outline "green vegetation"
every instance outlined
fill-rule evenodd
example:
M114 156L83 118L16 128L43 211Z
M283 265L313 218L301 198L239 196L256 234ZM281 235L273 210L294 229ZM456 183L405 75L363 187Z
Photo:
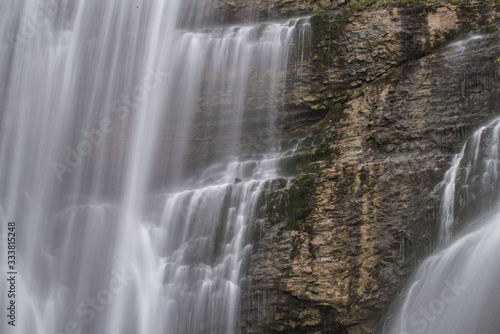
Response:
M362 85L358 87L353 91L358 92L359 92L363 90L363 89L368 86L373 82L368 82L370 83L365 83Z
M292 185L287 189L281 198L276 198L268 202L267 210L268 216L274 215L278 215L283 218L286 218L286 222L285 230L309 231L313 228L304 222L306 218L314 209L311 205L311 201L315 187L313 174L304 174L293 181Z
M321 25L323 25L329 22L330 18L330 14L323 10L320 10L314 15L310 18L310 23L313 28L315 28Z
M295 180L288 192L288 204L287 213L288 217L286 228L289 230L302 230L305 228L304 223L305 218L313 211L313 207L310 206L310 199L311 193L314 189L314 176L311 174L306 174Z

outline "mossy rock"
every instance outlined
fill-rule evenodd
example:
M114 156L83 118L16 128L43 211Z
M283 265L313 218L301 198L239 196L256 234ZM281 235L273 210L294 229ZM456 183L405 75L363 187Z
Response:
M267 208L267 213L268 217L277 217L279 222L280 221L286 220L286 225L284 226L284 230L292 230L310 232L312 228L307 222L306 218L313 210L312 200L314 196L315 184L315 174L303 174L293 181L292 180L292 185L281 194L268 201Z
M283 159L280 163L279 169L282 175L291 176L297 175L301 172L306 173L311 173L319 171L318 166L315 162L322 161L330 161L333 156L335 151L329 146L327 144L323 144L323 145L316 149L305 152L298 153L291 156Z
M313 174L307 174L301 176L294 181L288 192L288 204L285 210L288 217L286 228L289 230L304 230L308 227L304 225L307 217L314 209L311 205L311 198L315 187Z

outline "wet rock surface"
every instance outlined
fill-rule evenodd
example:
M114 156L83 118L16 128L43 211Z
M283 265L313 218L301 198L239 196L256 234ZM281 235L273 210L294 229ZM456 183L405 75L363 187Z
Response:
M424 16L419 9L369 11L333 18L324 12L315 23L310 67L303 81L301 94L288 89L282 124L284 131L302 131L316 138L304 151L326 150L321 159L297 168L303 172L289 188L278 189L268 207L268 217L252 257L244 287L241 324L242 333L376 333L383 324L385 316L419 261L432 250L436 239L439 209L439 183L456 152L474 129L497 116L500 105L499 82L499 65L494 62L500 53L497 33L486 33L496 29L497 12L489 6L464 12L459 7L441 6Z
M472 31L496 30L498 14L494 5L484 4L473 7L463 7L444 4L406 8L373 9L361 11L344 8L336 10L323 10L321 1L304 2L298 1L280 2L272 1L265 3L271 7L279 5L291 12L301 4L309 10L310 23L305 20L297 26L310 24L309 36L300 36L298 28L287 56L287 66L274 73L250 73L243 112L242 149L252 153L266 148L261 137L272 136L286 136L293 132L302 132L328 117L339 118L344 104L365 87L406 63L432 53L447 43ZM232 145L231 135L217 132L220 125L228 129L235 127L232 123L234 107L231 97L223 90L206 90L202 90L201 98L196 104L188 160L193 174L200 167L227 154L227 148ZM265 87L263 82L276 82L273 99L262 99L267 93L258 88ZM205 5L206 10L213 10L220 14L228 12L219 8L224 1ZM243 2L231 2L235 9L243 10ZM242 26L246 23L235 16L233 24ZM253 2L245 2L245 6L258 5ZM208 87L210 83L204 81L200 87ZM222 110L226 113L218 114L214 110ZM273 124L277 128L270 129L268 124ZM234 73L236 81L239 73Z
M495 8L488 5L471 8L464 8L448 5L437 5L433 7L419 7L361 11L344 10L333 12L320 12L311 17L312 35L311 60L306 69L300 75L300 83L285 91L285 110L282 116L285 131L296 129L322 118L335 108L336 104L343 103L367 85L401 65L433 52L441 46L471 31L496 30L498 15ZM287 78L296 78L298 75L289 74Z

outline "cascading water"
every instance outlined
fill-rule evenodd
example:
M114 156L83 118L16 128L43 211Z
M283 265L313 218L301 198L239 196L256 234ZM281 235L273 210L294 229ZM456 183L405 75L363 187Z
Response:
M258 220L258 211L266 184L277 175L277 161L281 158L274 137L276 107L291 58L289 48L304 46L310 33L307 19L247 26L182 31L180 18L191 12L182 1L87 0L78 2L26 0L0 3L1 36L8 36L0 46L1 128L0 137L0 209L2 246L7 244L8 221L15 221L17 230L16 328L2 320L1 333L236 333L240 293L239 281L243 264L250 250L249 239L252 227ZM238 158L248 139L263 129L266 136L259 141L260 149L271 153ZM249 114L248 105L257 101L259 113ZM1 272L7 272L7 258L1 257ZM1 289L2 305L7 303L6 289ZM204 172L200 167L208 162L216 162Z
M443 244L448 246L425 261L416 274L402 305L387 333L398 334L430 333L435 334L467 334L474 333L489 334L498 333L500 326L500 320L497 316L500 305L500 286L498 282L500 275L500 264L495 257L499 250L500 242L499 182L498 178L500 134L500 118L477 130L455 157L441 185L443 189L441 208L442 215L440 236ZM465 227L466 231L451 241L462 222L457 219L457 213L465 217L461 219L472 225Z

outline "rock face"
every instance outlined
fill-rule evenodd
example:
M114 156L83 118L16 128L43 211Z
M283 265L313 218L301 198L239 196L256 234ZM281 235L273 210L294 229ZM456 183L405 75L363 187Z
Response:
M437 48L471 30L490 27L494 28L497 21L497 14L494 8L487 6L472 8L446 6L428 7L396 8L384 10L371 10L359 12L345 10L335 13L321 12L310 18L313 32L310 69L302 74L302 84L299 88L289 89L285 92L286 112L283 123L286 129L293 129L303 127L305 122L316 120L323 117L334 108L337 103L343 103L355 93L376 79L407 62L431 53Z
M187 0L184 6L185 17L190 18L186 21L192 25L212 23L223 24L241 23L272 20L309 15L321 10L334 10L350 2L349 0L254 0L250 1L240 0ZM209 22L206 21L209 17Z
M349 2L345 0L276 0L272 1L264 0L249 1L241 0L219 0L216 5L217 11L221 13L219 19L225 22L241 22L246 20L251 21L257 20L280 19L295 16L301 16L311 14L320 10L333 10Z
M319 158L313 163L298 162L294 168L302 172L289 188L278 188L268 206L268 217L250 262L243 295L241 327L243 333L375 333L379 330L392 303L420 259L431 251L436 238L439 190L436 186L443 176L454 154L473 130L498 114L500 106L500 66L494 62L500 56L500 47L496 30L498 15L494 7L483 5L472 8L463 8L446 5L427 7L318 14L311 19L314 35L311 50L311 63L302 83L300 95L296 89L287 89L282 120L283 131L294 130L312 134L310 143L303 148L307 156ZM480 35L468 35L471 30L482 31Z
M245 147L257 147L255 139L269 122L279 125L277 135L285 135L293 131L306 131L308 126L318 123L350 99L353 94L383 75L409 61L419 58L472 29L492 28L497 20L495 8L487 5L471 8L435 5L431 7L394 8L382 10L355 11L347 8L335 11L320 10L310 20L312 38L301 44L297 36L289 54L286 73L276 73L276 77L285 77L286 81L278 80L276 99L267 101L261 97L266 94L256 88L265 86L255 80L248 87L248 96L245 106L242 142ZM215 147L224 152L224 143L231 143L226 140L214 145L213 133L218 129L206 125L227 122L229 117L216 118L211 110L231 110L230 100L223 92L209 91L196 106L197 110L195 119L189 160L193 166L205 165L210 156L219 154L211 151ZM322 1L302 1L274 2L266 2L271 8L279 6L286 12L283 16L288 18L298 7L303 6L310 13L324 7ZM256 4L251 1L232 3L235 9L245 12L247 7ZM228 3L222 0L205 6L206 10L214 10ZM222 9L216 12L233 17L230 21L244 20ZM280 110L272 115L276 120L271 120L267 111L273 108ZM269 75L260 80L271 81ZM199 6L203 4L192 1Z

